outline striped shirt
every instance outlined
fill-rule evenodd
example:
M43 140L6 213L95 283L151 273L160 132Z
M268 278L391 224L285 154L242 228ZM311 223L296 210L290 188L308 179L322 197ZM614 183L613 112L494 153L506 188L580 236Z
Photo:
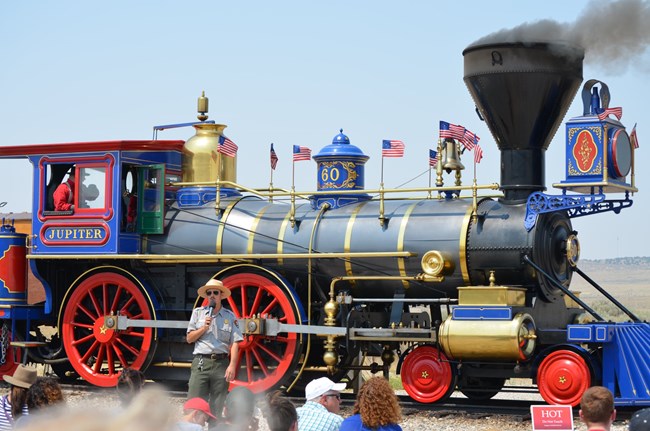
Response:
M12 431L14 427L14 419L12 415L12 406L9 400L8 395L3 395L5 396L0 397L0 431ZM28 409L26 405L22 409L22 415L28 415Z

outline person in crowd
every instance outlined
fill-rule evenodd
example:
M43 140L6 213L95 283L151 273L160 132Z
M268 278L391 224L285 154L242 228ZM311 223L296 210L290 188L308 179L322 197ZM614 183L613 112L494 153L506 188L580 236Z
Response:
M207 401L199 397L191 398L184 403L183 408L183 415L181 420L177 422L174 428L174 431L203 431L205 425L209 419L217 419L210 410L210 407Z
M26 403L28 407L29 415L22 415L15 423L15 429L24 428L26 424L30 422L37 415L53 407L61 406L65 404L64 396L60 385L56 379L52 377L37 377L36 381L33 383L27 391L27 398Z
M340 392L347 386L343 383L335 383L327 377L321 377L308 383L305 390L305 395L307 402L301 407L297 409L298 417L298 427L299 431L338 431L343 419L339 414L340 408Z
M122 406L128 406L136 395L141 391L145 383L145 376L141 371L133 368L128 367L123 369L121 373L119 374L116 386L117 393Z
M28 390L35 382L37 378L37 370L34 368L20 364L11 376L7 375L3 376L4 381L10 384L10 388L9 393L0 398L0 431L9 431L13 429L16 420L22 416L28 414L27 399Z
M74 166L68 173L68 179L57 186L53 194L54 208L55 211L65 211L74 210L74 192L76 187L75 172Z
M224 408L224 422L217 425L214 431L256 431L259 425L259 421L256 413L256 401L255 396L247 387L235 387L226 397Z
M616 417L616 411L614 408L614 402L612 393L607 388L600 386L594 386L587 389L584 393L581 399L579 412L580 418L586 425L588 430L610 431L612 424Z
M267 396L267 401L265 413L265 417L270 431L298 431L298 415L295 407L291 401L283 397L281 391L275 391Z
M401 431L402 429L398 424L401 420L401 411L398 400L393 389L387 380L382 377L372 377L364 383L359 392L353 408L353 416L345 419L342 423L340 429L342 431Z
M645 408L634 413L630 419L629 425L628 427L629 431L650 431L650 408Z
M242 333L234 313L222 307L221 301L229 297L231 293L220 280L212 279L198 289L198 295L202 298L206 298L209 302L207 306L198 307L193 310L188 327L186 339L189 344L194 343L193 358L188 386L188 398L200 397L209 401L211 409L219 419L220 418L229 383L235 378L239 351L238 343L243 340Z

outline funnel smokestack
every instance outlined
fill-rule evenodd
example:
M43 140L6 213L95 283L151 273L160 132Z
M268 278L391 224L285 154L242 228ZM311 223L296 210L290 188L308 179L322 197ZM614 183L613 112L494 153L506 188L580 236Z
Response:
M485 120L501 152L501 188L504 193L504 201L510 203L524 202L532 192L545 190L545 152L570 105L582 80L582 62L585 54L583 48L555 43L495 43L484 45L471 46L464 50L464 80L481 114Z

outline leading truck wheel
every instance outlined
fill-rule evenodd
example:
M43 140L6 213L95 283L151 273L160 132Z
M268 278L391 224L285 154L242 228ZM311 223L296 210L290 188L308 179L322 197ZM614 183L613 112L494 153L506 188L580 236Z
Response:
M237 386L245 386L255 393L260 393L279 386L292 376L298 362L301 350L300 335L295 333L282 333L276 336L262 335L247 335L239 346L238 373L230 388ZM276 318L282 324L300 324L300 316L296 302L283 282L272 275L246 272L223 277L221 280L232 292L225 305L240 319L259 315Z
M151 304L142 287L137 285L124 275L114 272L97 272L82 280L73 290L65 303L61 326L63 344L71 365L80 377L94 385L104 387L112 387L116 385L119 372L126 367L141 369L149 360L155 334L153 328L129 328L120 332L105 325L105 316L114 315L122 315L132 319L152 320L154 315Z
M416 348L412 351L408 353L403 362L401 370L401 376L404 389L412 399L422 403L431 403L443 401L449 397L455 388L457 377L452 370L451 364L445 355L435 347L430 345L425 345Z
M558 350L550 354L543 359L538 368L537 377L537 383L539 391L544 400L549 404L559 404L577 406L579 403L583 394L591 385L591 369L583 357L578 353L568 350Z

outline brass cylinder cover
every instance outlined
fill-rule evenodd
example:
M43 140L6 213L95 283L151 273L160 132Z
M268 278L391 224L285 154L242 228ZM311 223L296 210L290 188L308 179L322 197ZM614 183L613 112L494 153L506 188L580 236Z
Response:
M442 253L436 250L432 250L427 252L422 256L421 265L424 273L431 276L451 275L455 269L453 261Z
M458 360L505 361L503 360L522 361L529 359L534 351L536 343L535 325L531 316L524 313L519 313L511 320L453 320L450 315L439 328L439 340L444 352L450 359Z
M192 126L196 129L196 134L187 140L184 144L182 158L183 182L216 182L218 177L221 181L229 181L236 182L236 157L230 157L224 154L218 154L219 143L219 139L227 125L205 123Z

